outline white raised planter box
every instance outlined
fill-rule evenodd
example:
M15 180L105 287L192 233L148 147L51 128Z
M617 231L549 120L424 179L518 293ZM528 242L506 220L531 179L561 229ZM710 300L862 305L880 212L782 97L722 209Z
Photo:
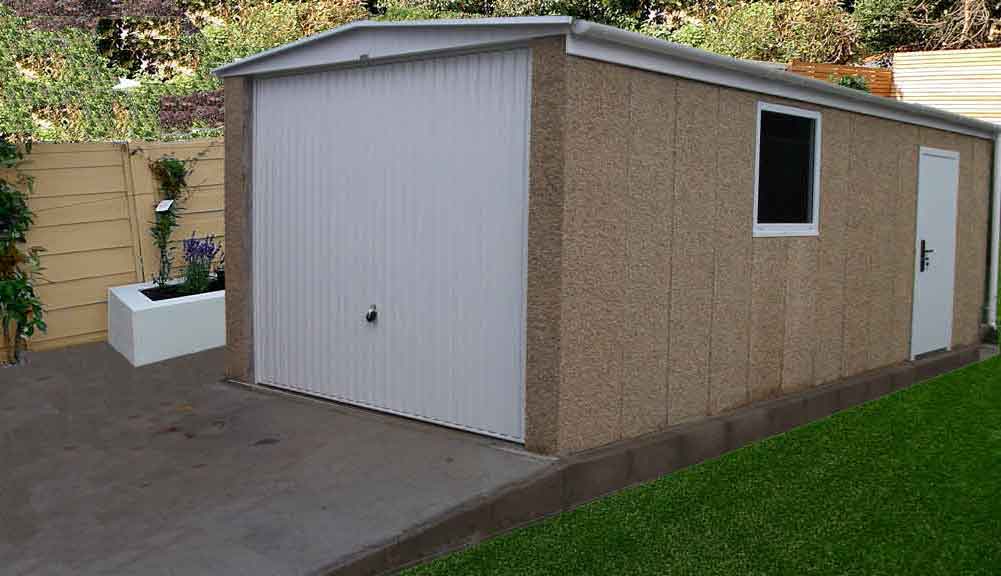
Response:
M225 345L225 290L157 301L152 301L140 291L152 287L153 283L141 283L110 288L108 306L108 340L112 347L123 354L135 367Z

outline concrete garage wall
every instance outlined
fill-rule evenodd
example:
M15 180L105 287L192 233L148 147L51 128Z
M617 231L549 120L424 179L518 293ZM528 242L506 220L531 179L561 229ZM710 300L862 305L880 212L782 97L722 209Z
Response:
M251 265L252 213L249 171L252 157L250 145L251 93L251 80L244 77L225 78L226 107L225 112L226 148L225 179L225 231L228 243L226 261L227 288L226 293L226 360L225 373L228 378L256 384L253 371L252 274Z
M558 444L558 433L561 333L562 238L564 198L563 147L566 89L565 55L562 38L535 42L532 46L532 99L530 143L526 305L526 367L525 436L527 449L551 453Z
M529 268L528 447L545 452L570 453L714 415L744 405L904 361L908 358L913 278L917 159L919 145L958 150L961 154L954 345L977 343L984 292L991 145L989 141L562 55L562 39L535 43L531 206L543 199L547 216L530 219L530 254L559 254ZM756 103L760 99L823 112L820 237L752 238L752 225ZM562 221L553 221L562 194Z

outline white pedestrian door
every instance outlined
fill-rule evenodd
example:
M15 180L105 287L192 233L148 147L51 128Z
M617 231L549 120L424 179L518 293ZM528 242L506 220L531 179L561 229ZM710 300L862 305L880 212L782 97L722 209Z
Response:
M915 262L915 276L912 323L911 358L924 353L949 348L951 344L954 294L956 236L956 222L959 170L959 152L921 147L919 161Z
M523 440L524 349L529 83L529 52L517 50L443 57L254 80L253 219L255 375L259 382L512 440Z

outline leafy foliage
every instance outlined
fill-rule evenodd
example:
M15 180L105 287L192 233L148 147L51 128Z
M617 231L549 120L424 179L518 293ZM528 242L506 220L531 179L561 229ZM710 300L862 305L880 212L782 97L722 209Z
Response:
M27 193L31 187L30 180L22 176L11 182L2 175L15 171L27 148L22 149L0 133L0 193L0 330L3 336L2 345L6 350L5 363L16 363L29 338L37 331L46 329L42 304L35 290L35 283L41 270L39 255L41 248L27 246L27 233L34 221L34 215L27 205Z
M380 9L381 12L377 19L382 20L403 21L410 20L449 19L474 18L481 17L481 15L468 13L444 11L437 11L423 7L417 7L394 4L385 6Z
M160 193L167 199L177 201L181 200L187 188L186 180L190 173L190 168L186 162L171 156L166 156L150 163L150 168L159 185Z
M253 3L234 8L224 7L195 16L195 20L200 26L200 32L195 41L199 56L198 69L199 75L207 78L210 70L228 62L364 17L366 13L358 0L322 0L301 2L282 0L272 3Z
M161 97L170 95L191 93L217 84L191 77L180 77L164 81L150 76L138 76L139 87L127 91L115 90L120 78L126 76L126 71L114 65L98 52L92 33L79 29L52 31L32 28L27 19L16 16L8 9L0 6L0 131L20 140L72 141L170 138L160 124L159 113Z
M13 0L8 3L19 15L30 19L34 26L47 30L59 30L67 28L92 28L104 19L134 16L163 18L179 14L187 4L184 0L78 0L74 1L64 0Z
M187 162L171 156L165 156L149 163L150 169L158 183L161 196L166 200L172 200L171 205L166 210L154 212L154 221L150 229L150 234L159 253L159 269L153 281L159 286L166 286L170 279L173 266L173 247L170 242L173 231L178 227L180 206L187 189L187 178L191 172L191 168Z
M566 15L633 30L638 28L639 22L634 11L638 6L626 0L496 0L494 16L552 15Z
M221 126L224 122L224 96L222 88L213 91L199 92L184 96L166 96L161 99L159 118L161 126L165 129L184 130L194 126Z
M870 92L869 82L864 76L858 75L841 75L843 76L832 77L830 81L841 86L866 92Z
M98 50L115 65L120 67L131 76L148 74L166 77L187 72L195 56L190 39L191 29L190 22L176 18L125 17L99 20L95 28Z
M920 39L921 32L917 25L912 22L909 15L916 3L912 0L856 0L852 16L860 31L860 41L868 52L877 53L892 50L899 46L912 44Z
M384 0L378 4L377 10L382 13L397 10L401 13L418 13L431 15L452 14L475 16L489 15L492 11L494 0Z
M739 58L785 62L795 59L819 62L842 63L850 61L855 54L857 39L857 26L835 0L796 0L785 2L759 1L723 6L713 12L691 20L669 35L670 40Z
M629 11L638 11L640 5L629 0L382 0L377 7L382 19L397 20L478 17L500 17L542 15L565 15L617 26L628 29L637 29L639 25L638 17Z
M736 57L787 62L793 59L841 64L872 56L888 62L885 52L910 49L960 48L1001 45L1001 0L110 0L0 0L0 130L18 137L57 141L125 139L173 139L222 133L221 84L210 72L219 65L358 19L369 17L392 20L540 15L567 15L604 23ZM127 89L119 83L122 78L133 80L136 86Z
M26 20L15 16L8 10L0 9L0 132L17 135L26 135L45 140L81 140L93 136L115 138L115 115L128 112L118 107L112 87L118 82L117 74L97 52L92 36L82 30L66 30L58 33L31 28Z

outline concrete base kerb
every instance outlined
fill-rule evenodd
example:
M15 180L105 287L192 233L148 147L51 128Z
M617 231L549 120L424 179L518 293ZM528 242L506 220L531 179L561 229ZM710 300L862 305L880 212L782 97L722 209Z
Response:
M971 346L869 372L798 393L754 404L737 411L695 423L681 425L656 433L585 452L560 460L528 479L466 503L428 522L412 528L385 544L362 552L319 573L334 576L365 576L391 573L476 543L535 521L573 509L597 498L721 455L758 440L773 436L978 361L984 356L979 347Z

